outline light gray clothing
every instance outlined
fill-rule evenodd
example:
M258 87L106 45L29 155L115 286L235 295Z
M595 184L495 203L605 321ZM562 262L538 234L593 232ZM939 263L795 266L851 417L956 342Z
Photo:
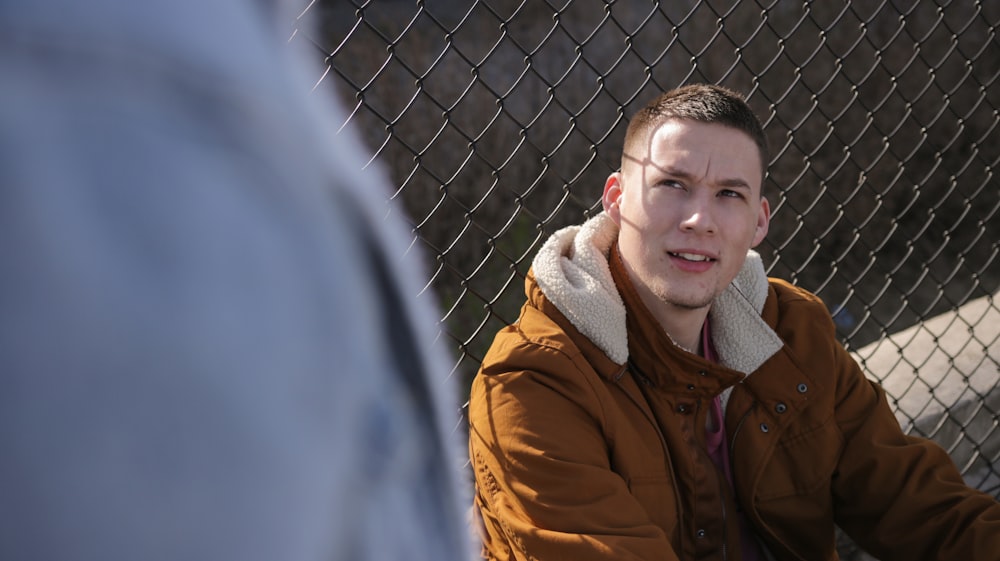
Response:
M385 204L385 180L376 170L360 172L366 159L351 129L334 134L347 117L309 87L320 73L287 44L295 13L284 4L249 0L186 0L152 3L123 0L0 2L0 462L0 560L187 561L453 560L469 558L458 435L451 434L459 416L445 357L430 339L438 331L428 302L416 298L424 277L397 212Z

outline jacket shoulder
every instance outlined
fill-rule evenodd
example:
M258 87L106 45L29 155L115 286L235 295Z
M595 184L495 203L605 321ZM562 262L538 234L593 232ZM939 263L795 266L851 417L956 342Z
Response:
M557 322L536 308L527 304L523 307L518 322L507 326L498 332L482 362L479 374L483 376L493 376L513 371L524 371L547 372L557 375L568 370L577 370L587 364L574 338Z
M831 314L823 300L811 292L781 279L770 278L769 283L769 294L761 314L766 323L771 326L781 339L801 356L805 357L822 349L822 357L841 348Z
M805 305L811 304L820 306L825 310L825 305L820 297L809 291L801 287L795 285L783 279L770 277L768 280L769 286L769 300L774 297L780 305L794 305L797 303Z
M492 410L508 409L508 413L522 410L526 414L530 414L528 403L547 395L535 410L555 407L558 396L598 416L603 409L604 378L619 367L599 351L587 350L586 346L594 344L551 315L553 310L539 308L536 302L523 305L518 321L499 331L483 360L470 392L469 410L473 421Z
M773 326L779 324L783 320L792 319L791 317L809 316L814 321L818 320L822 323L828 320L832 329L833 325L831 315L825 303L820 297L805 289L778 278L768 278L769 292L762 314L765 320Z

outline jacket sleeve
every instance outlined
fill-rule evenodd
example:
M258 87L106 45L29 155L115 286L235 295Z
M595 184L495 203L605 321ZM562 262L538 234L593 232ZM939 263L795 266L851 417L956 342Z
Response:
M933 441L904 434L892 412L882 387L866 378L858 365L840 345L836 343L834 353L837 374L835 414L845 442L833 488L835 509L838 524L866 550L883 560L942 559L993 559L1000 550L1000 505L993 497L967 486L949 455ZM827 321L830 338L834 340L832 322Z
M572 559L581 561L677 559L662 528L652 522L641 504L631 495L627 482L612 469L598 396L603 382L580 361L556 349L533 345L522 340L506 349L496 343L470 393L470 452L476 480L476 507L481 519L486 557L495 560L537 560Z

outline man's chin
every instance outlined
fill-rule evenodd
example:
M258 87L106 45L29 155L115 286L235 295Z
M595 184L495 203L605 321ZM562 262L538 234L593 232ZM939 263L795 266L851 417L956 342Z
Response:
M667 294L661 294L660 299L665 303L681 311L692 311L701 310L709 307L714 300L714 295L689 295Z
M711 305L712 300L704 301L666 301L673 306L681 310L690 311L694 311L704 309Z

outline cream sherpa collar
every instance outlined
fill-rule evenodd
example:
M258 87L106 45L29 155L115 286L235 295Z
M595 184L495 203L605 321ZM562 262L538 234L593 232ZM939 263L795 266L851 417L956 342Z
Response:
M582 224L559 230L548 239L533 260L535 279L544 294L573 324L615 363L626 364L628 357L628 345L625 307L614 283L608 263L610 248L617 238L618 228L604 212ZM768 293L768 282L760 256L751 250L743 267L729 287L713 302L710 313L713 340L720 364L746 374L752 373L783 346L783 342L760 316Z

